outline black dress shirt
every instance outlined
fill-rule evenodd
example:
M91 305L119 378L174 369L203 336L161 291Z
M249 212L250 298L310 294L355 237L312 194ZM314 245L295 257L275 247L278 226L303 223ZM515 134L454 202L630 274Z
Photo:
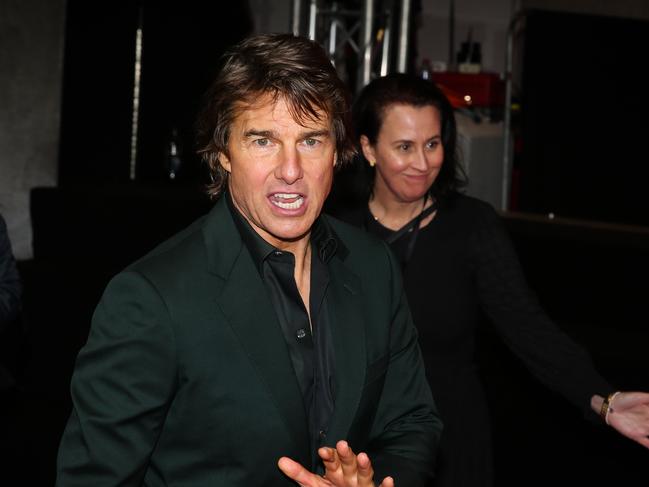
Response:
M323 471L316 449L323 444L334 406L334 358L326 300L326 291L329 281L328 261L335 255L338 245L338 239L323 219L317 219L311 230L311 267L309 303L310 319L294 279L295 258L292 253L275 248L261 237L235 207L228 192L225 197L229 208L244 244L248 250L261 276L281 326L302 395L307 418L313 462L312 470Z

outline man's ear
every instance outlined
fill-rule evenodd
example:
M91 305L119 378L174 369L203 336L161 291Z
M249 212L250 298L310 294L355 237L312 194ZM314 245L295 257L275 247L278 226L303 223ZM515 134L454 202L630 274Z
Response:
M365 158L370 164L372 167L376 163L376 159L375 155L374 150L367 136L365 135L361 135L360 138L361 149L363 154Z
M231 171L231 162L229 158L225 153L221 152L219 152L217 157L218 157L219 164L221 165L226 172L230 173Z

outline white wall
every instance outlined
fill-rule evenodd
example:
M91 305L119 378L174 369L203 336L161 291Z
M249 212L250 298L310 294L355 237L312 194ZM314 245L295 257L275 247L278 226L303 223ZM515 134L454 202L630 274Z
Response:
M56 185L62 65L65 0L3 0L0 5L0 211L6 219L15 256L19 259L31 258L31 224L29 216L29 190L35 186L51 186Z
M471 28L473 40L481 43L483 71L501 73L504 68L507 29L515 3L511 0L455 0L454 55L458 52L461 42L466 39ZM449 62L449 35L450 27L449 22L450 2L446 0L422 0L422 10L417 33L418 45L418 53L417 66L424 57L434 61Z
M255 26L255 33L272 33L291 32L292 0L248 0Z

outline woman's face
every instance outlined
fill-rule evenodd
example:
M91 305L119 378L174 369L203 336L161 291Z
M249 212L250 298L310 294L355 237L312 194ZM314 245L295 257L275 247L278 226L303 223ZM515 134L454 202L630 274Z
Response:
M376 162L376 174L374 184L374 195L389 192L394 199L404 203L417 201L424 196L435 180L441 168L444 157L444 151L441 139L441 123L439 110L433 106L418 107L401 104L395 104L387 107L384 112L383 121L375 145L371 145L366 136L361 136L361 145L366 160Z

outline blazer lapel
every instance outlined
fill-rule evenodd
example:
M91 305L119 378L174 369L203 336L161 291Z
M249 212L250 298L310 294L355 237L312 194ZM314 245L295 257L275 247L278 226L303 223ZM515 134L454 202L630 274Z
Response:
M361 290L358 277L347 268L339 258L334 257L331 262L331 279L329 287L327 300L331 321L332 338L335 350L336 385L335 408L330 424L328 437L333 438L347 438L350 427L358 407L365 378L366 368L366 346L365 325L360 296Z
M209 256L208 260L211 271L223 279L223 286L217 293L216 300L268 390L271 398L284 422L293 442L295 460L305 465L310 465L309 442L306 416L300 391L280 325L261 278L245 246L241 240L225 202L221 200L216 206L205 225L204 234Z

